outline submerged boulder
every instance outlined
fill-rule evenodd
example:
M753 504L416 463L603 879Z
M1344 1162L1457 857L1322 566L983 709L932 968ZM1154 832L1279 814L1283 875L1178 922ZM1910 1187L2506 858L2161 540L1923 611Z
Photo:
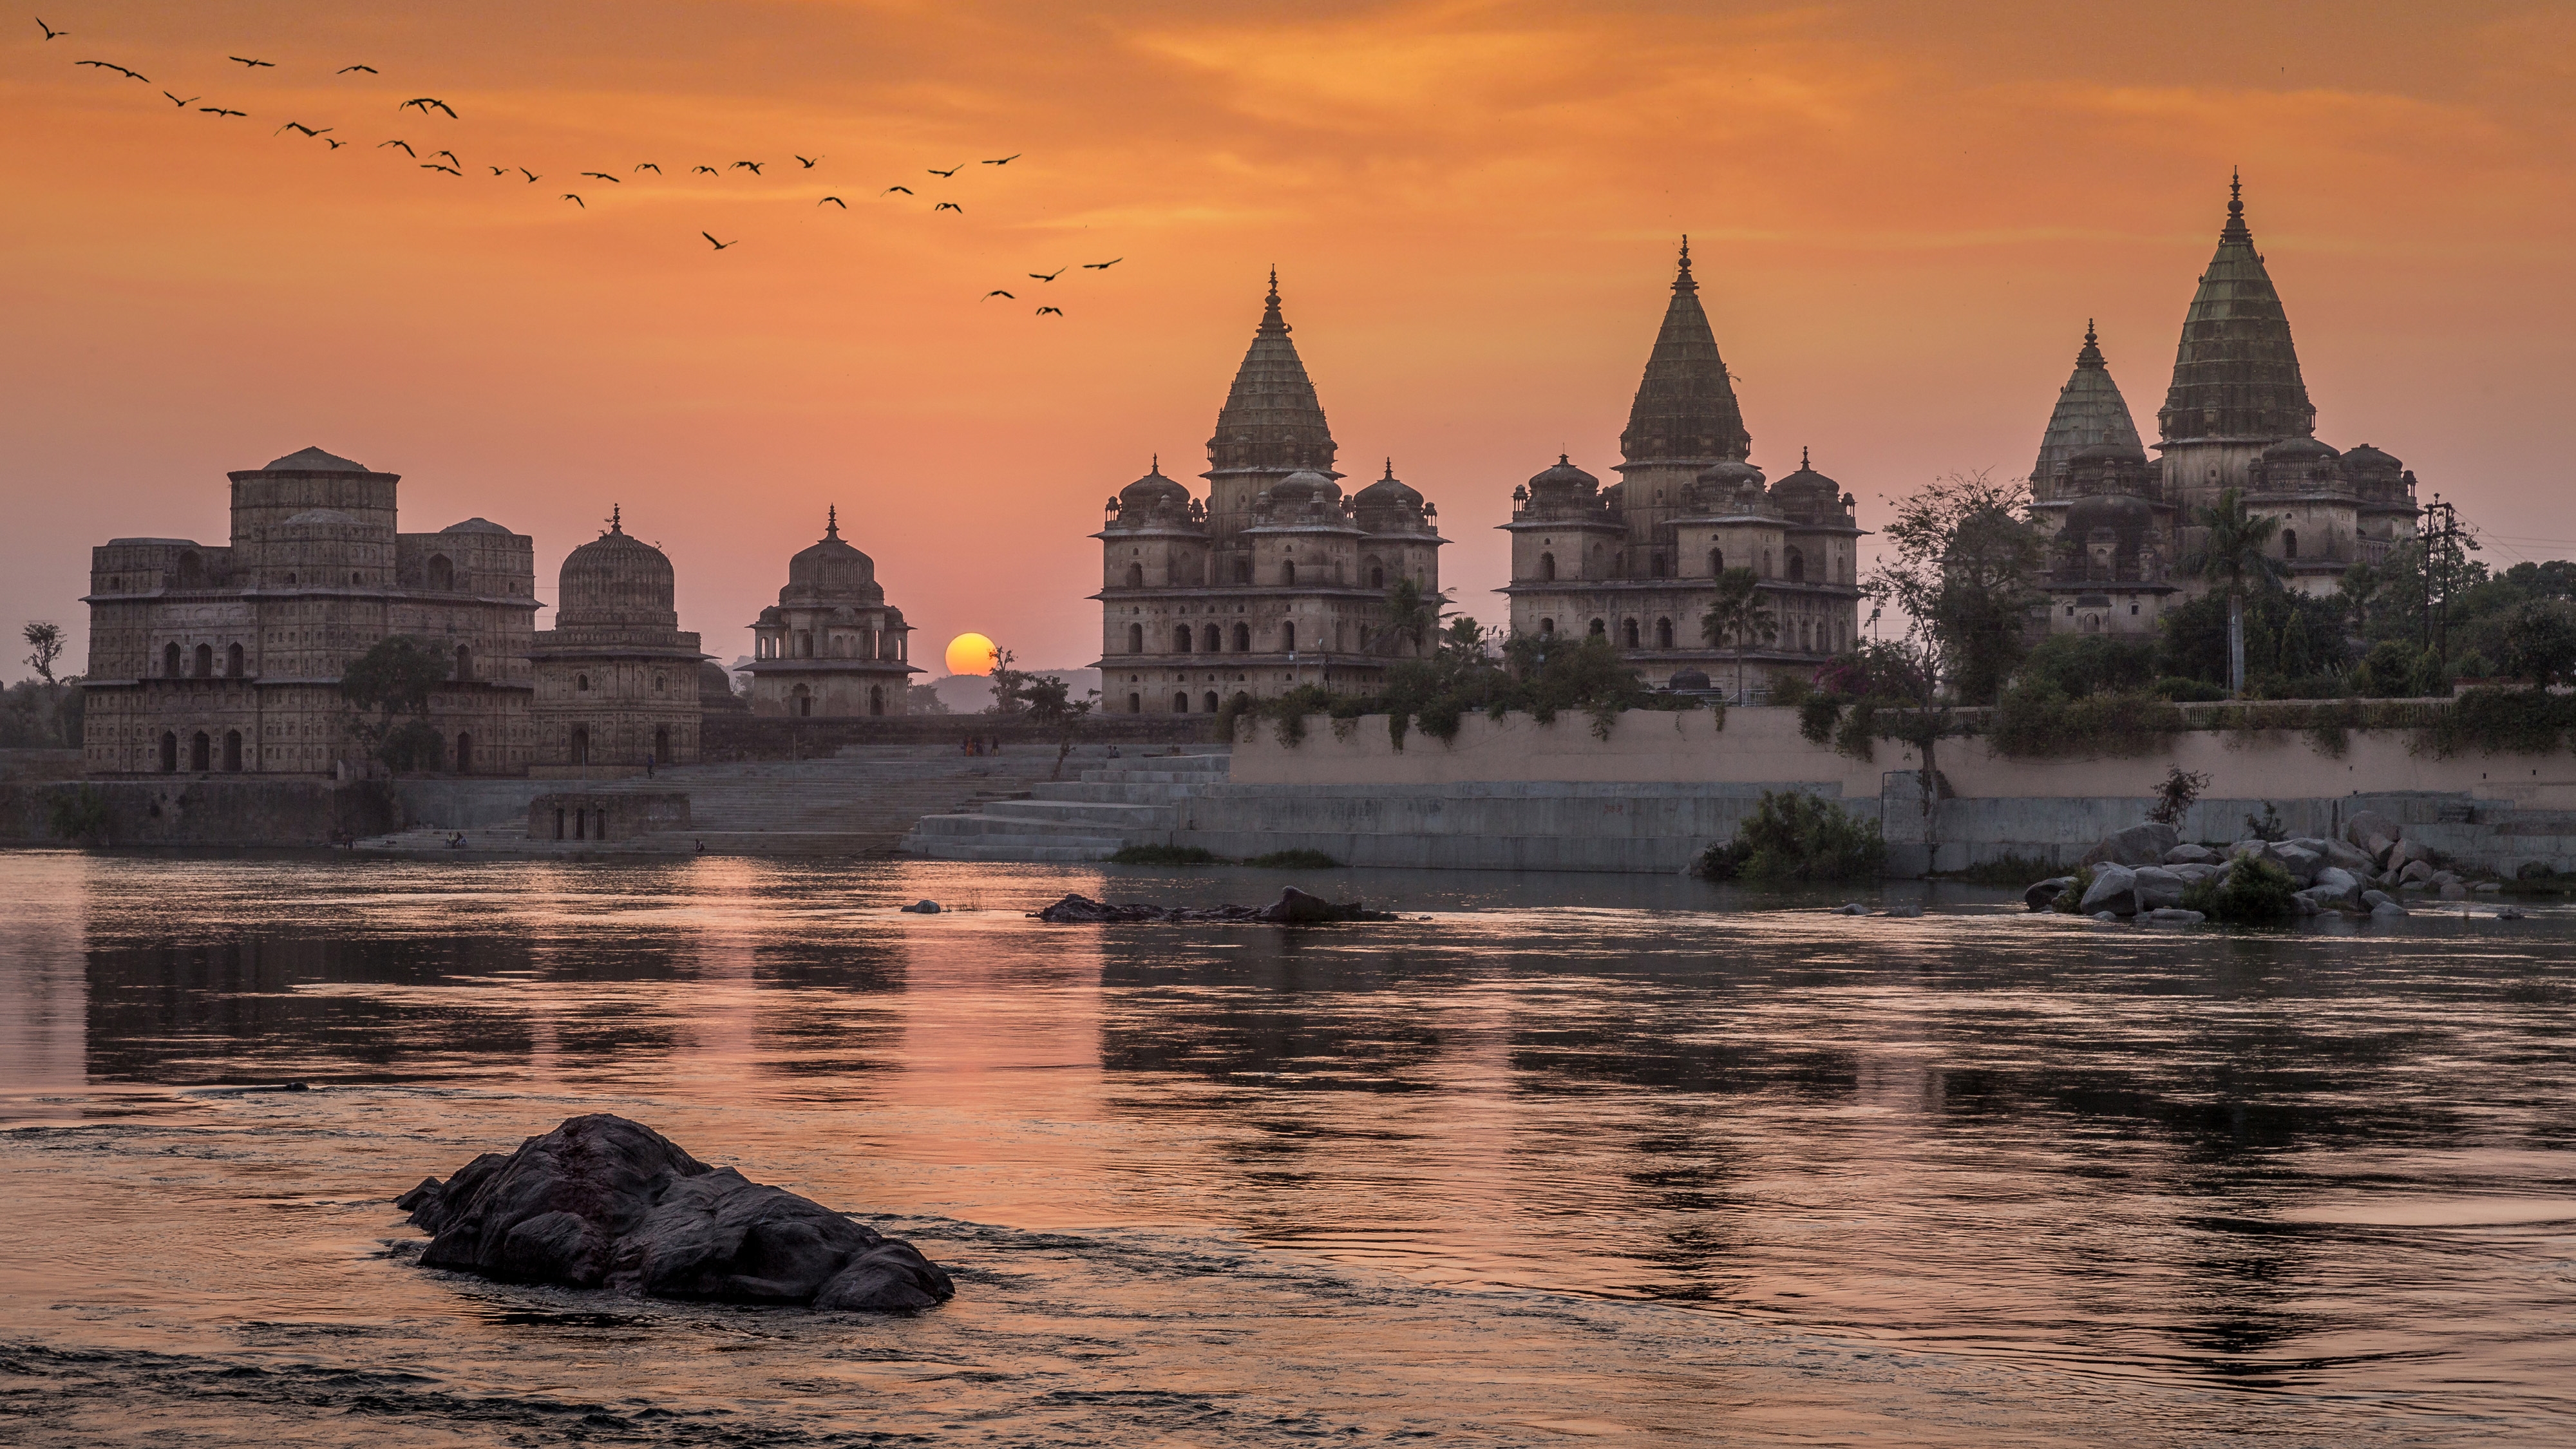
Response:
M2074 876L2058 876L2037 882L2025 889L2024 898L2026 909L2033 911L2050 910L2066 888L2074 882Z
M710 1168L649 1128L610 1113L571 1118L509 1154L484 1153L445 1181L427 1179L395 1201L431 1237L421 1264L503 1279L667 1297L804 1304L833 1310L927 1308L954 1295L951 1278L910 1246L799 1195L748 1180L733 1168Z
M1402 918L1396 913L1368 910L1362 901L1336 903L1287 886L1276 901L1264 908L1229 904L1209 908L1170 907L1146 903L1104 903L1075 893L1028 915L1050 924L1109 924L1206 921L1299 924L1362 921L1394 921Z
M2121 916L2135 914L2137 873L2121 865L2107 863L2096 866L2092 882L2079 901L2079 911L2098 915L2106 911Z
M2115 832L2106 837L2077 862L2080 867L2107 863L2130 867L2161 864L2167 853L2179 845L2179 832L2174 825L2147 822Z

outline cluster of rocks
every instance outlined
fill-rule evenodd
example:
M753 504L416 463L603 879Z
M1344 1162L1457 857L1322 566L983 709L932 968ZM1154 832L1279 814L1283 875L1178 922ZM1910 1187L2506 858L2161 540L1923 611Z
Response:
M2223 881L2239 862L2261 858L2280 866L2294 884L2293 906L2302 917L2335 911L2398 917L2408 912L2395 893L2425 892L2450 901L2501 889L2493 882L2474 884L2437 864L2432 851L2383 816L2365 810L2347 821L2342 838L2242 839L2222 849L2180 842L2176 827L2150 822L2108 836L2078 863L2092 873L2077 905L2079 913L2108 919L2135 918L2163 924L2197 924L2203 915L2181 908L2184 895L2194 884ZM2032 910L2049 910L2078 878L2070 874L2035 883L2025 891L2025 904Z
M1335 903L1288 886L1274 903L1265 907L1230 905L1202 908L1162 906L1144 903L1104 903L1073 892L1030 916L1049 923L1100 924L1203 921L1302 924L1356 921L1394 921L1402 918L1396 913L1366 910L1362 901Z
M648 1127L609 1113L571 1118L509 1154L484 1153L444 1181L427 1179L395 1201L415 1225L434 1235L419 1258L422 1266L464 1271L492 1278L663 1297L804 1305L823 1311L925 1309L954 1296L950 1276L912 1247L795 1193L748 1181L732 1168L711 1168Z

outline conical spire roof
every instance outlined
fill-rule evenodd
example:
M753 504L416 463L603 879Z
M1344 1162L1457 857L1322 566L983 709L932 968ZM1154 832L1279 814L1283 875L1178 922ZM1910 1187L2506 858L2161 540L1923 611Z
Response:
M1750 441L1731 382L1698 295L1685 236L1667 311L1644 373L1621 444L1626 462L1743 460L1749 455Z
M1233 382L1208 446L1212 472L1312 469L1338 478L1332 469L1335 448L1324 413L1283 318L1274 267L1262 321Z
M2034 502L2053 498L2053 482L2058 466L2084 448L2108 444L2136 451L2143 458L2143 445L2124 397L2110 374L2090 320L2071 377L2063 387L2043 436L2028 482Z
M2285 310L2244 220L2240 177L2232 182L2228 213L2214 257L2201 278L2185 319L2169 394L2159 416L2162 440L2169 443L2194 438L2276 439L2313 434L2314 410L2305 390Z

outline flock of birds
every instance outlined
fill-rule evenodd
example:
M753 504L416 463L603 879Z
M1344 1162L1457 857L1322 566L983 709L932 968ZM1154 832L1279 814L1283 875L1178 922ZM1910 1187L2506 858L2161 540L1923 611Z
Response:
M449 148L420 151L407 139L391 138L375 143L374 150L399 149L421 169L463 179L470 168ZM274 137L295 131L302 139L323 141L330 153L356 143L335 134L337 126L316 126L290 118L271 131ZM164 88L160 94L183 113L191 109L221 120L251 118L249 112L224 104L204 105L205 95L180 96ZM459 114L445 99L420 95L398 103L396 113L417 110L425 124L434 112L456 121ZM655 162L640 162L623 175L600 171L582 171L579 179L618 187L646 171L663 178L663 168ZM770 162L738 159L723 168L705 164L692 165L685 174L715 176L745 170L760 178ZM123 65L96 58L71 62L77 68L93 68L147 85L156 85L149 77ZM541 183L545 176L525 166L498 166L485 162L472 169L487 171L494 180L519 175L526 186ZM226 58L252 72L277 65L267 59L234 55ZM364 63L340 67L333 76L380 76L379 70ZM928 175L949 182L970 163L961 162L945 168L925 168ZM66 37L71 32L54 28L39 15L35 19L46 43ZM701 235L717 253L740 245L741 237L727 242L702 229ZM826 157L795 154L799 173L816 170ZM877 195L919 198L912 187L897 183L886 187ZM1067 265L1050 272L1025 274L1043 285L1074 269ZM1122 256L1107 261L1080 263L1081 270L1105 271L1126 259ZM962 203L939 199L930 211L964 214ZM1023 152L981 161L980 166L1004 167L1020 159ZM565 191L558 198L586 211L587 203L580 191ZM826 194L814 204L850 209L841 196ZM1018 299L1014 291L996 287L980 299ZM1059 306L1038 305L1033 316L1064 316Z

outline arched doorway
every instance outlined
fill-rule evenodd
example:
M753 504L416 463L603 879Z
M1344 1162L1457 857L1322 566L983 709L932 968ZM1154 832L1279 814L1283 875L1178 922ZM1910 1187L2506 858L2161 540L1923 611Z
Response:
M1186 691L1180 691L1175 693L1173 701L1173 712L1177 714L1185 714L1189 712L1190 704L1189 696Z
M812 694L806 685L800 684L795 686L790 697L791 713L798 717L811 717L813 703Z
M451 560L443 554L432 556L428 562L427 573L429 589L439 591L452 591L454 584L454 569Z
M455 769L458 774L470 774L474 768L472 735L460 731L455 740Z
M1127 653L1140 654L1144 652L1144 638L1142 624L1131 624L1128 629Z
M1219 696L1215 691L1209 691L1204 694L1203 702L1204 712L1211 714L1217 713L1221 707Z
M459 681L470 681L473 677L473 660L470 646L461 644L455 649L454 660L454 678Z
M1144 571L1140 563L1130 563L1127 569L1126 578L1126 587L1140 589L1145 586Z
M656 727L653 738L653 754L657 762L667 764L671 759L671 737L669 727Z
M885 711L885 694L882 686L871 686L869 694L869 711L872 716L882 716Z
M1283 652L1294 652L1297 647L1296 624L1292 621L1283 623L1281 634L1281 648Z
M212 740L208 733L199 730L192 737L190 753L190 771L200 773L209 772L212 767Z
M1143 713L1141 694L1131 693L1128 700L1129 713L1134 714L1139 714Z
M1539 561L1539 577L1541 581L1555 581L1557 577L1557 567L1555 558L1551 551L1541 554Z
M225 676L236 679L243 677L245 660L243 647L238 642L227 646Z
M160 768L163 773L175 773L178 765L178 740L175 732L164 732L160 742Z
M1179 625L1175 631L1175 653L1191 653L1193 641L1193 630L1188 625Z
M1234 626L1233 650L1239 653L1251 651L1251 636L1248 624L1239 623Z
M1714 577L1723 574L1725 566L1722 549L1712 548L1709 553L1710 575Z
M1203 630L1203 652L1216 653L1222 650L1222 633L1219 625L1209 624Z
M223 744L223 769L228 772L240 772L243 768L243 742L241 732L234 730L225 732Z
M201 679L214 677L214 654L211 644L201 644L195 647L194 660L194 676Z
M165 646L162 672L165 678L179 678L182 671L182 656L180 646L173 641Z
M1789 582L1805 582L1805 566L1802 551L1794 547L1789 547L1784 550L1783 560L1785 576Z
M1634 619L1627 619L1622 622L1622 640L1624 647L1632 649L1640 647L1640 629L1638 621Z
M2293 530L2284 529L2281 534L2283 545L2283 557L2287 560L2295 560L2299 557L2297 533Z
M1595 618L1590 621L1588 627L1588 634L1593 637L1606 637L1606 627L1604 619Z
M1674 630L1673 621L1669 618L1662 618L1657 621L1655 628L1656 648L1661 649L1670 649L1674 647Z
M1297 582L1297 575L1296 566L1293 560L1286 560L1281 564L1281 582L1283 586L1295 586Z
M570 763L577 766L584 766L589 763L590 739L586 726L575 726L571 732L570 743Z

